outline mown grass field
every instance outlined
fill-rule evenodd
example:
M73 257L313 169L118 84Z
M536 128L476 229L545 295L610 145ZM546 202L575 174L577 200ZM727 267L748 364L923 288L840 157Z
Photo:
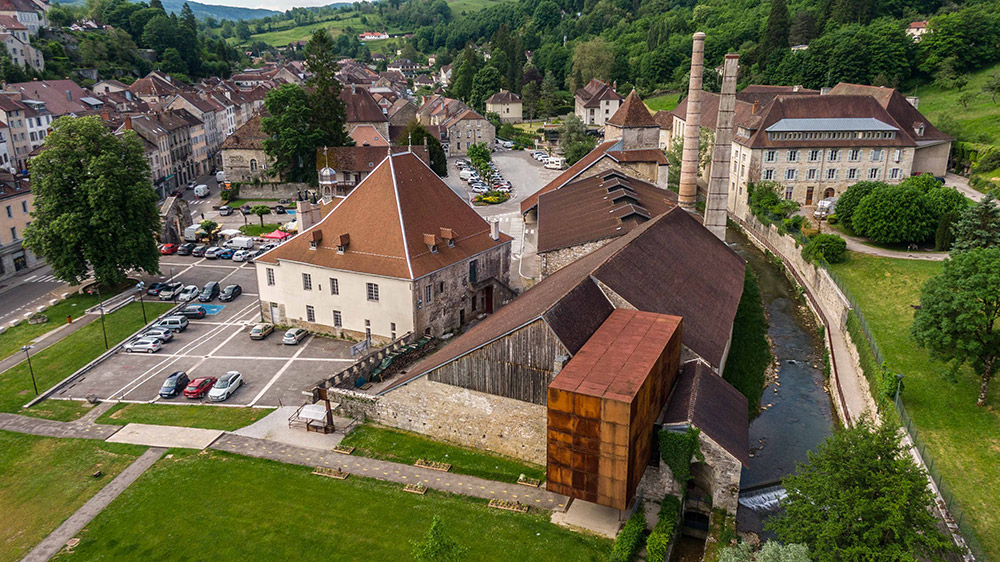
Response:
M101 321L94 321L49 347L31 356L31 363L39 392L46 390L105 352ZM20 408L35 396L28 362L22 362L0 374L0 411L21 413L65 421L67 416L78 415L84 407L78 403L65 404L44 402L37 407L25 411ZM132 303L113 313L105 315L108 344L113 346L144 326L140 303ZM146 317L151 321L172 307L172 303L145 302Z
M0 562L16 561L20 559L142 453L144 447L107 443L96 440L50 438L0 431L0 521ZM95 478L91 475L98 470L103 472L103 477Z
M44 313L50 319L46 323L32 325L25 321L15 327L9 329L0 335L0 359L8 357L13 354L19 352L22 346L28 344L36 338L65 324L65 318L70 315L74 321L83 316L87 308L99 303L96 295L75 294L48 308Z
M117 425L125 425L131 423L178 426L233 431L256 422L274 410L267 408L231 407L204 405L131 404L119 403L98 418L97 423Z
M911 306L919 303L920 290L925 281L940 271L941 262L880 258L851 253L848 262L833 267L856 298L875 337L885 356L888 368L904 375L903 403L914 422L921 438L927 445L936 465L964 509L966 520L977 532L978 538L990 559L1000 560L1000 476L1000 385L993 384L989 408L980 408L975 405L978 394L978 377L967 367L962 369L954 383L947 380L948 366L931 359L927 351L916 346L909 333L914 311Z
M262 226L259 224L249 224L240 228L241 232L246 235L255 237L272 232L282 225L278 223L266 223Z
M412 464L421 458L434 461L452 464L451 471L497 481L516 482L521 473L531 478L543 479L545 475L544 468L537 466L471 449L434 441L413 433L372 425L364 425L356 428L344 438L342 445L357 447L353 454L407 464Z
M654 113L658 111L669 111L673 109L678 105L680 100L685 95L682 93L669 93L658 96L652 97L645 100L645 104L650 111Z
M212 451L200 452L172 451L174 458L160 460L110 505L80 534L81 542L72 554L60 554L56 560L116 561L157 560L273 561L277 560L398 561L412 560L410 543L423 537L435 515L442 519L447 535L468 549L464 561L606 561L612 541L575 533L549 523L547 513L516 514L488 509L485 501L431 491L422 496L403 492L401 486L352 476L343 481L312 475L310 468ZM192 483L205 484L194 489Z
M992 73L1000 71L1000 64L969 75L969 82L962 91L955 89L946 90L936 85L931 84L919 87L914 94L919 96L919 110L933 123L939 127L943 121L951 119L956 121L963 134L960 140L1000 145L1000 95L995 103L989 94L982 91L982 87ZM961 104L959 99L963 92L972 92L976 97L966 107Z

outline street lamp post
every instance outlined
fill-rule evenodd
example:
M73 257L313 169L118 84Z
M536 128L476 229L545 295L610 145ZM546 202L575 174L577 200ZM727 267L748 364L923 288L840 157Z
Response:
M105 321L104 317L103 302L100 293L100 281L95 285L99 301L99 308L101 320L102 330L106 351L109 347L107 339Z
M21 349L25 354L29 367L29 371L31 375L33 386L36 396L38 396L37 384L33 372L33 368L31 363L30 358L29 350L35 346L28 345L24 345Z
M144 324L148 323L146 316L146 313L144 308L144 304L143 295L145 283L141 281L137 284L136 289L138 290L139 296L144 322Z
M896 374L897 382L897 387L895 393L894 401L898 409L899 406L899 395L901 390L904 374Z
M171 266L171 268L169 268L170 274L170 284L173 284L174 280L174 270ZM175 289L172 293L172 299L175 305L177 304L177 300L176 299L177 295L177 291Z

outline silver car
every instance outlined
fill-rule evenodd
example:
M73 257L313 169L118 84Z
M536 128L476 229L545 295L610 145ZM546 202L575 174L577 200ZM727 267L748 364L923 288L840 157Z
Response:
M307 331L301 328L292 328L287 330L283 337L283 344L288 345L296 345L308 335Z
M225 375L221 376L209 391L207 396L210 401L223 401L230 397L243 383L241 372L235 371L228 371Z
M153 353L158 351L163 347L159 339L154 337L143 337L131 341L125 344L123 348L126 353L138 352Z
M177 297L178 301L183 302L189 302L197 298L200 293L199 287L195 285L188 285L179 293Z
M213 246L207 249L205 253L205 258L212 259L216 259L218 254L223 251L223 248Z
M239 250L234 253L232 260L234 262L242 262L247 261L248 257L252 254L252 251L246 250Z
M174 336L174 332L167 328L153 327L142 333L141 337L144 338L152 337L158 339L163 343L169 342Z

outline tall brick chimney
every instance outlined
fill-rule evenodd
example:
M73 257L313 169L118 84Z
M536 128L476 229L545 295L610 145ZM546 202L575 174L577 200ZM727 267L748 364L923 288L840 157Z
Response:
M711 172L704 221L704 225L721 240L725 241L729 180L731 172L730 165L732 159L731 148L733 134L732 130L736 98L736 86L738 70L739 55L731 53L725 57L716 131L712 151Z
M697 197L698 160L700 125L700 106L703 75L705 34L701 32L696 32L693 37L692 61L690 69L689 92L687 100L684 135L683 151L679 184L679 194L678 201L681 208L694 213Z

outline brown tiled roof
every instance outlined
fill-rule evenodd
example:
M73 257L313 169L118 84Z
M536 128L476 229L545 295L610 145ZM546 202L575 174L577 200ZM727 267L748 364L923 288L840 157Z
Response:
M0 200L26 195L30 193L30 184L29 180L25 179L16 180L12 173L4 172L0 172ZM40 145L44 147L46 145Z
M659 125L653 118L648 109L639 97L635 89L633 89L611 118L607 122L613 125L621 127L655 127Z
M625 99L620 95L611 86L597 79L592 79L586 86L580 89L575 93L575 97L580 99L585 107L598 107L602 100L620 100Z
M624 235L649 218L656 217L676 206L677 197L675 193L618 172L609 172L569 183L560 189L546 193L539 198L538 209L537 251L541 253L585 243Z
M720 376L698 361L692 361L685 364L671 394L662 420L664 424L691 424L725 449L745 466L749 466L749 419L747 399Z
M346 121L350 123L367 122L378 122L387 121L388 119L372 96L370 92L363 88L346 87L341 91L340 98L346 104Z
M505 90L500 90L485 101L488 104L502 104L521 103L521 98L515 93Z
M92 97L92 93L84 89L71 80L64 79L62 80L54 80L36 81L8 84L7 90L19 93L22 100L36 100L44 102L47 111L56 116L86 111L91 108L79 100L85 97Z
M572 165L553 180L544 186L537 192L527 197L521 204L521 212L526 213L537 205L539 196L550 191L558 189L575 178L605 155L607 151L617 144L618 140L610 140L602 143L581 159Z
M0 15L0 28L11 30L27 30L27 27L14 17L7 15Z
M673 114L669 111L665 111L661 110L656 112L653 116L654 121L659 125L661 129L666 130L671 130L673 125Z
M180 91L179 87L154 75L150 74L143 78L137 80L130 85L128 89L135 95L149 97L153 96L160 97L171 95Z
M358 125L351 130L350 136L358 146L386 147L389 146L389 141L377 130L371 125Z
M222 142L221 149L252 149L263 150L263 140L269 136L261 131L261 116L258 115L253 117L240 127L231 135Z
M387 146L355 146L351 147L326 147L317 149L316 166L317 172L325 167L330 167L339 172L370 172L386 158L387 152ZM427 149L421 145L412 147L412 151L423 160L428 161ZM397 152L403 150L397 148Z
M394 388L471 352L542 317L571 354L575 353L610 313L611 306L597 282L601 282L638 310L680 316L684 319L683 344L717 367L727 349L738 302L742 294L745 263L739 256L685 211L675 208L560 269L499 310L408 370L407 374L386 389Z
M875 98L878 102L912 138L915 142L926 141L949 141L954 139L934 126L911 104L896 89L845 83L838 83L827 95L869 95ZM917 137L914 129L921 123L924 127L924 135Z
M38 12L42 11L40 8L28 0L0 0L0 11L31 12Z
M416 279L492 248L508 243L513 239L503 234L496 241L491 238L489 224L458 196L415 154L404 152L386 158L328 215L318 224L257 259L266 263L278 263L284 260L315 265L321 267L405 279ZM424 242L424 233L439 233L441 228L450 228L457 236L455 245L440 244L435 254ZM322 232L322 241L314 251L309 246L314 231ZM349 236L349 243L343 254L337 251L338 242L345 233Z
M654 162L660 165L667 165L668 161L663 151L658 149L632 149L628 150L611 150L606 153L618 162Z

